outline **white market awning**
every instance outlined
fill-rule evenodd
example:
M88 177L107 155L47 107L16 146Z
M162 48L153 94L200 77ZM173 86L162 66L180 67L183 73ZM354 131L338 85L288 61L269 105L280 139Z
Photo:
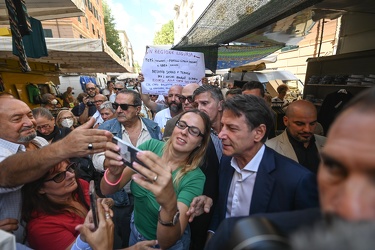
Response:
M41 21L45 20L58 19L70 17L83 16L84 14L85 6L83 0L27 0L26 3L27 11L30 16ZM7 9L5 4L5 0L0 0L0 24L5 25L9 24Z
M42 57L37 59L28 57L27 60L30 62L36 62L56 64L60 73L94 73L117 72L130 72L125 62L118 57L101 39L94 39L52 38L46 38L46 41L48 53L48 57ZM0 37L0 59L9 59L18 60L18 57L12 54L12 37Z

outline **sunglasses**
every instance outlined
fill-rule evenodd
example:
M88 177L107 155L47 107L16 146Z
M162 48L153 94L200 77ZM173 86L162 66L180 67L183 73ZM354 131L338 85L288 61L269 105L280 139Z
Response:
M182 95L179 95L178 97L180 101L180 102L184 103L187 99L189 103L195 102L194 101L192 96L186 96L186 97Z
M86 88L87 91L92 91L96 90L96 88Z
M113 89L119 91L123 89L124 88L116 88L116 87Z
M112 104L113 109L117 110L120 105L120 108L125 111L128 110L129 106L136 107L137 107L137 105L129 104L119 104L115 102L113 103Z
M201 136L203 137L204 136L199 129L200 128L194 127L196 126L191 126L187 125L187 123L183 121L180 120L176 122L176 127L177 127L182 130L185 130L183 129L188 128L188 132L192 135L196 137Z
M158 97L158 95L148 95L151 97Z
M50 179L45 180L44 182L53 181L56 183L61 183L66 177L66 172L74 173L75 167L76 169L77 164L76 162L72 162L67 166L66 170L61 172L57 174L53 177Z

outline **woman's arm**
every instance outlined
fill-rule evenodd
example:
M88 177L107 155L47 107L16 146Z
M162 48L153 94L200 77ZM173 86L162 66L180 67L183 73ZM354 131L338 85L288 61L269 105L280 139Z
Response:
M130 181L132 176L134 172L130 168L126 168L122 160L122 157L117 153L121 149L117 145L111 142L107 142L106 146L105 157L103 164L106 171L101 181L100 186L101 192L105 195L114 193L119 190L123 187Z
M186 228L188 221L188 217L186 214L188 207L185 203L178 202L175 190L174 189L172 177L172 171L158 156L151 152L147 151L142 151L137 154L137 158L150 168L146 168L134 162L133 166L143 175L137 174L133 175L133 180L138 184L151 192L155 195L156 201L160 204L160 208L157 229L157 239L159 244L162 249L166 249L172 246L180 239Z

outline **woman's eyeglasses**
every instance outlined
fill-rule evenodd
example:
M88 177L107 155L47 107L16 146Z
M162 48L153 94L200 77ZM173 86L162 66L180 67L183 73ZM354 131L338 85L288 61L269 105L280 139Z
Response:
M43 128L44 130L47 129L51 128L51 125L47 124L39 126L38 126L35 128L39 131L41 131Z
M70 117L62 117L59 119L63 120L72 119L75 117L71 116L68 116Z
M75 167L76 169L77 164L76 162L72 162L67 166L66 170L57 174L53 177L50 179L45 180L44 182L53 181L56 183L61 183L66 177L66 172L74 173Z
M117 110L120 105L120 108L125 111L128 110L129 106L136 107L137 107L137 105L129 104L119 104L115 102L113 103L112 104L113 109Z
M187 123L183 121L180 120L176 122L176 127L177 127L182 130L185 130L183 129L188 128L188 132L192 135L196 137L201 136L203 137L204 136L199 129L200 128L194 127L196 126L191 126L187 125Z
M189 103L195 102L194 101L192 96L187 96L179 95L178 97L181 103L184 103L187 99Z

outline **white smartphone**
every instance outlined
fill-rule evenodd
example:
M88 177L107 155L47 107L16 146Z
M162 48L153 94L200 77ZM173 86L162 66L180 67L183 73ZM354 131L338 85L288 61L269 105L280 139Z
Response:
M139 173L133 166L133 162L136 162L144 167L148 168L145 164L140 161L136 156L137 152L141 151L140 150L132 145L119 138L115 136L113 138L113 142L119 146L120 148L120 154L122 157L124 164L129 167L134 171L138 173Z

